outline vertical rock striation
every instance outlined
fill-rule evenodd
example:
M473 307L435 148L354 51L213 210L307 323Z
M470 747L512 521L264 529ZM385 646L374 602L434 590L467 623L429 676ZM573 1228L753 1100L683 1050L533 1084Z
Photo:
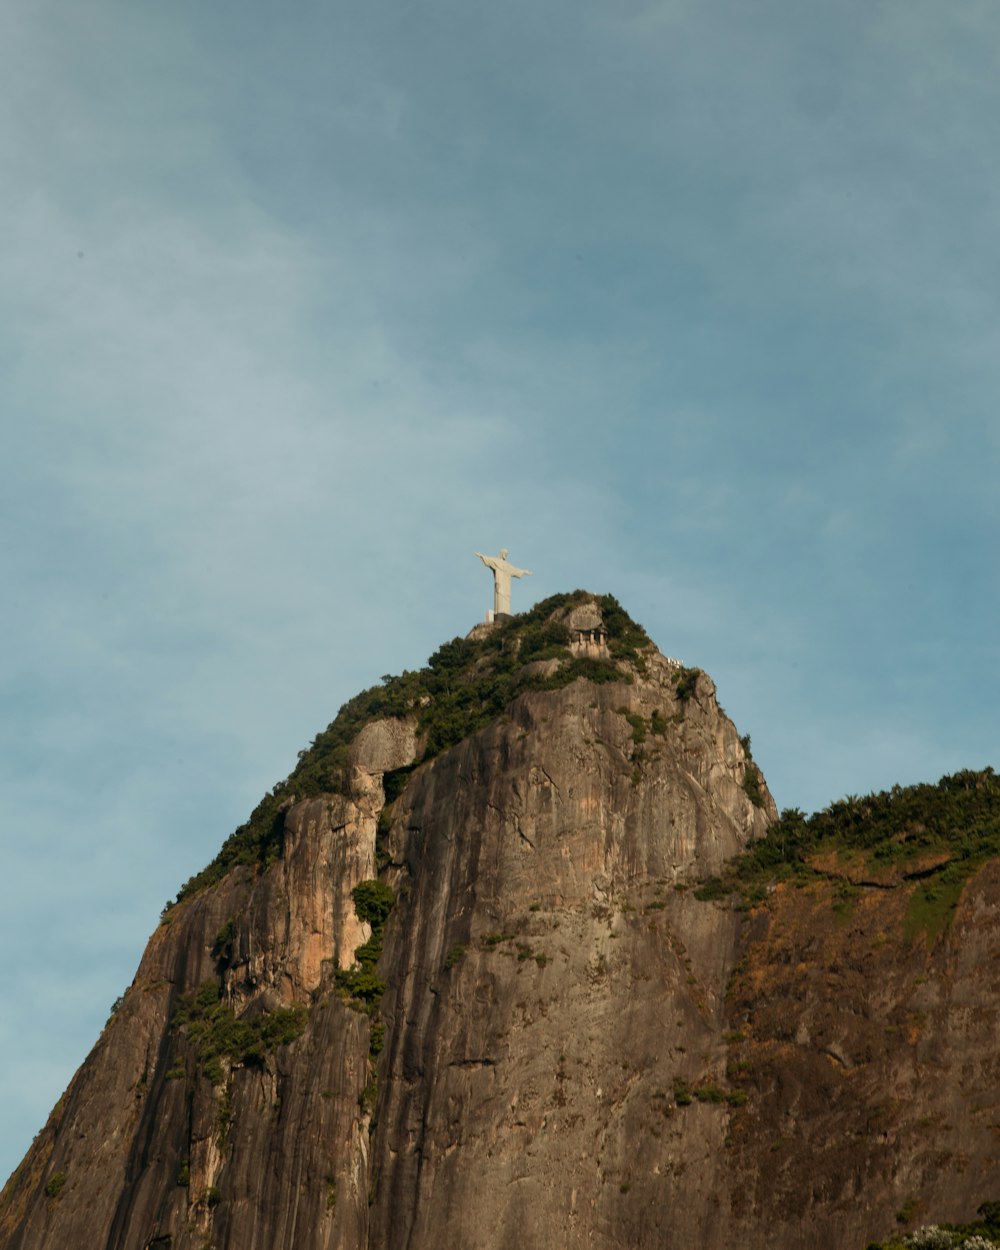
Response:
M712 871L764 829L772 804L754 807L741 785L747 760L736 731L717 706L711 681L701 674L686 701L677 696L675 666L651 656L647 674L630 685L577 683L558 694L523 696L502 721L439 758L410 783L393 821L389 847L401 897L385 959L389 1045L374 1153L382 1165L372 1212L373 1245L412 1248L447 1244L488 1247L664 1244L669 1229L679 1238L705 1234L703 1204L694 1195L720 1191L725 1115L700 1105L673 1119L674 1083L724 1082L723 997L735 945L735 919L675 888Z

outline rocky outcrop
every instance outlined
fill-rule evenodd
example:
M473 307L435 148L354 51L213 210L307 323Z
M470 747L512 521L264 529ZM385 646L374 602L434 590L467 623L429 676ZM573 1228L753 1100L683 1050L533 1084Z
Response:
M991 865L968 888L952 931L934 946L897 942L905 880L863 892L846 917L830 878L805 891L780 887L756 913L696 899L692 887L766 830L775 806L707 677L645 649L637 661L587 658L583 676L558 689L527 689L492 722L428 761L416 716L381 717L362 726L347 751L348 792L285 799L281 856L270 865L236 864L219 882L174 906L150 941L133 985L0 1199L0 1246L7 1250L285 1250L454 1247L858 1247L903 1214L964 1215L995 1191L999 880ZM383 933L353 891L376 877L397 896ZM602 630L599 600L572 603L572 628ZM542 685L566 662L537 648L530 662ZM351 971L359 947L371 966L382 942L377 978Z

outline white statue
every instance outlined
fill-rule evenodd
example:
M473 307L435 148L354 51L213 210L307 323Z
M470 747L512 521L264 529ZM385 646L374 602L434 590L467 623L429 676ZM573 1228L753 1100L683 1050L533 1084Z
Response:
M507 561L508 549L501 549L498 557L487 556L479 552L473 553L494 573L494 615L510 613L511 577L520 578L526 575L532 575L531 571L518 568Z

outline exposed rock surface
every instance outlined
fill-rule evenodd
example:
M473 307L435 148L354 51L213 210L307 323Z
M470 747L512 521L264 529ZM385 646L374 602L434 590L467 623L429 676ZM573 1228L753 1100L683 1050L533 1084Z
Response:
M969 885L954 927L932 951L895 942L906 885L867 892L845 921L827 889L777 892L771 910L745 919L728 904L697 901L689 887L764 832L776 811L765 786L746 784L749 759L708 678L648 652L641 672L521 694L499 719L405 775L400 795L386 808L383 776L413 765L423 748L415 719L386 719L363 727L349 751L350 795L319 794L288 803L281 857L263 873L245 865L175 908L151 939L133 985L0 1199L2 1250L277 1250L583 1247L853 1247L886 1227L911 1197L944 1218L964 1215L1000 1187L997 1010L1000 999L1000 873L991 865ZM373 930L357 916L352 888L378 875L396 891L378 971L387 988L374 1017L337 982ZM216 986L226 1028L285 1020L290 1031L254 1054L244 1039L210 1055L198 1034L197 994ZM601 624L595 603L584 604L573 623Z
M738 1223L770 1229L771 1245L830 1245L863 1248L870 1238L931 1221L961 1223L1000 1189L1000 865L993 860L966 885L951 927L934 943L900 941L909 894L907 888L872 888L847 904L823 881L801 890L778 887L770 909L755 916L743 938L743 955L731 986L729 1064L750 1095L731 1125L730 1196Z
M695 1083L708 1071L724 1079L723 993L734 952L735 919L672 887L713 870L766 826L766 810L754 808L741 787L745 757L736 732L716 706L712 682L702 675L679 720L641 744L647 757L637 766L632 717L680 716L671 669L659 658L633 687L576 684L554 696L523 698L504 722L453 749L414 779L403 796L390 839L393 864L414 866L410 885L391 922L404 939L386 946L388 1049L374 1153L383 1167L372 1210L373 1246L428 1247L439 1244L500 1247L664 1244L706 1234L705 1200L723 1189L725 1113L699 1105L670 1119L675 1077Z

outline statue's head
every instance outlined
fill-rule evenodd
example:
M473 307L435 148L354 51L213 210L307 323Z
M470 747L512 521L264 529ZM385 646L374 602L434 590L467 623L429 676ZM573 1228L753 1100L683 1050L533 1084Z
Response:
M508 553L508 549L505 548L500 550L500 558L506 560Z

